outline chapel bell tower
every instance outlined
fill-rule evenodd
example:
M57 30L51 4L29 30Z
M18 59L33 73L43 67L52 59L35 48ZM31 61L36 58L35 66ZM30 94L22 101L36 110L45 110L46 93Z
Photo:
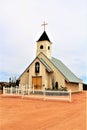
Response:
M36 55L37 57L40 52L41 54L41 52L49 58L51 59L52 43L48 37L46 32L45 29L45 25L47 25L45 22L41 25L44 26L44 31L40 37L37 42L37 48Z

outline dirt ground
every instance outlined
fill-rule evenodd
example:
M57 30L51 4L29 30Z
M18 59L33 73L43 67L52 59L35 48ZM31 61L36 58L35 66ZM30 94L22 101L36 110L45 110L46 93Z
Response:
M0 95L0 130L87 130L86 122L87 120L86 116L87 116L86 110L87 106L87 92L81 92L83 93L72 94L72 101L71 103L63 101L45 101L32 99L24 98L2 97L4 96Z

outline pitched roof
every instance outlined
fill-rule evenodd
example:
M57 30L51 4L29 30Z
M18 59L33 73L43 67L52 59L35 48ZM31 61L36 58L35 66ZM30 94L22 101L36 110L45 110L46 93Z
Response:
M64 76L69 82L73 82L78 83L82 81L81 79L80 79L74 74L70 71L71 70L67 68L61 61L57 59L52 57L51 61L54 65Z
M53 72L52 68L41 58L38 58L44 65L46 68L48 72Z
M49 65L47 64L46 63L42 58L36 57L31 63L24 71L19 77L18 79L20 79L21 76L27 71L29 71L29 68L36 59L37 59L44 65L48 72L53 72L53 71Z
M61 61L53 57L50 59L49 59L42 53L40 54L42 54L55 66L58 70L58 72L59 70L61 74L62 73L64 77L65 77L68 82L78 83L82 83L82 80L78 78L75 74L73 74L69 68L66 68L68 67L61 62ZM48 72L53 72L53 71L50 65L47 64L47 62L45 62L45 60L38 56L38 57L36 57L33 61L26 69L20 76L18 79L23 75L23 74L31 65L36 59L37 58L41 61L39 62L42 62L42 65L43 63L46 68Z
M50 42L50 39L48 37L46 32L44 31L42 35L40 37L37 42L46 40Z

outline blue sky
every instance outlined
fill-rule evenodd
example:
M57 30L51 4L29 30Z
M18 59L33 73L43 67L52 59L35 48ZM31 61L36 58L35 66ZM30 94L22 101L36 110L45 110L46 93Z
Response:
M10 76L16 76L16 78L25 70L28 65L32 62L36 55L36 42L40 36L43 32L43 27L40 25L43 23L44 19L48 24L46 28L46 31L49 37L53 44L52 49L52 56L59 59L77 76L82 79L84 83L87 83L87 62L86 58L87 54L86 48L87 50L87 8L87 1L85 0L72 0L74 1L66 0L15 0L0 0L0 81L8 81Z

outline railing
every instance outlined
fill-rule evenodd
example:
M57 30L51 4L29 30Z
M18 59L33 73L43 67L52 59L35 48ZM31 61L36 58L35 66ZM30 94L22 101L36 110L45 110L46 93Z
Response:
M22 86L18 88L18 87L13 88L15 87L7 88L3 87L3 95L19 95L23 97L27 96L31 96L35 98L36 97L41 98L41 97L45 100L65 100L71 102L71 91L54 91L50 90L52 91L44 90L36 90L28 88L24 87L26 86Z

